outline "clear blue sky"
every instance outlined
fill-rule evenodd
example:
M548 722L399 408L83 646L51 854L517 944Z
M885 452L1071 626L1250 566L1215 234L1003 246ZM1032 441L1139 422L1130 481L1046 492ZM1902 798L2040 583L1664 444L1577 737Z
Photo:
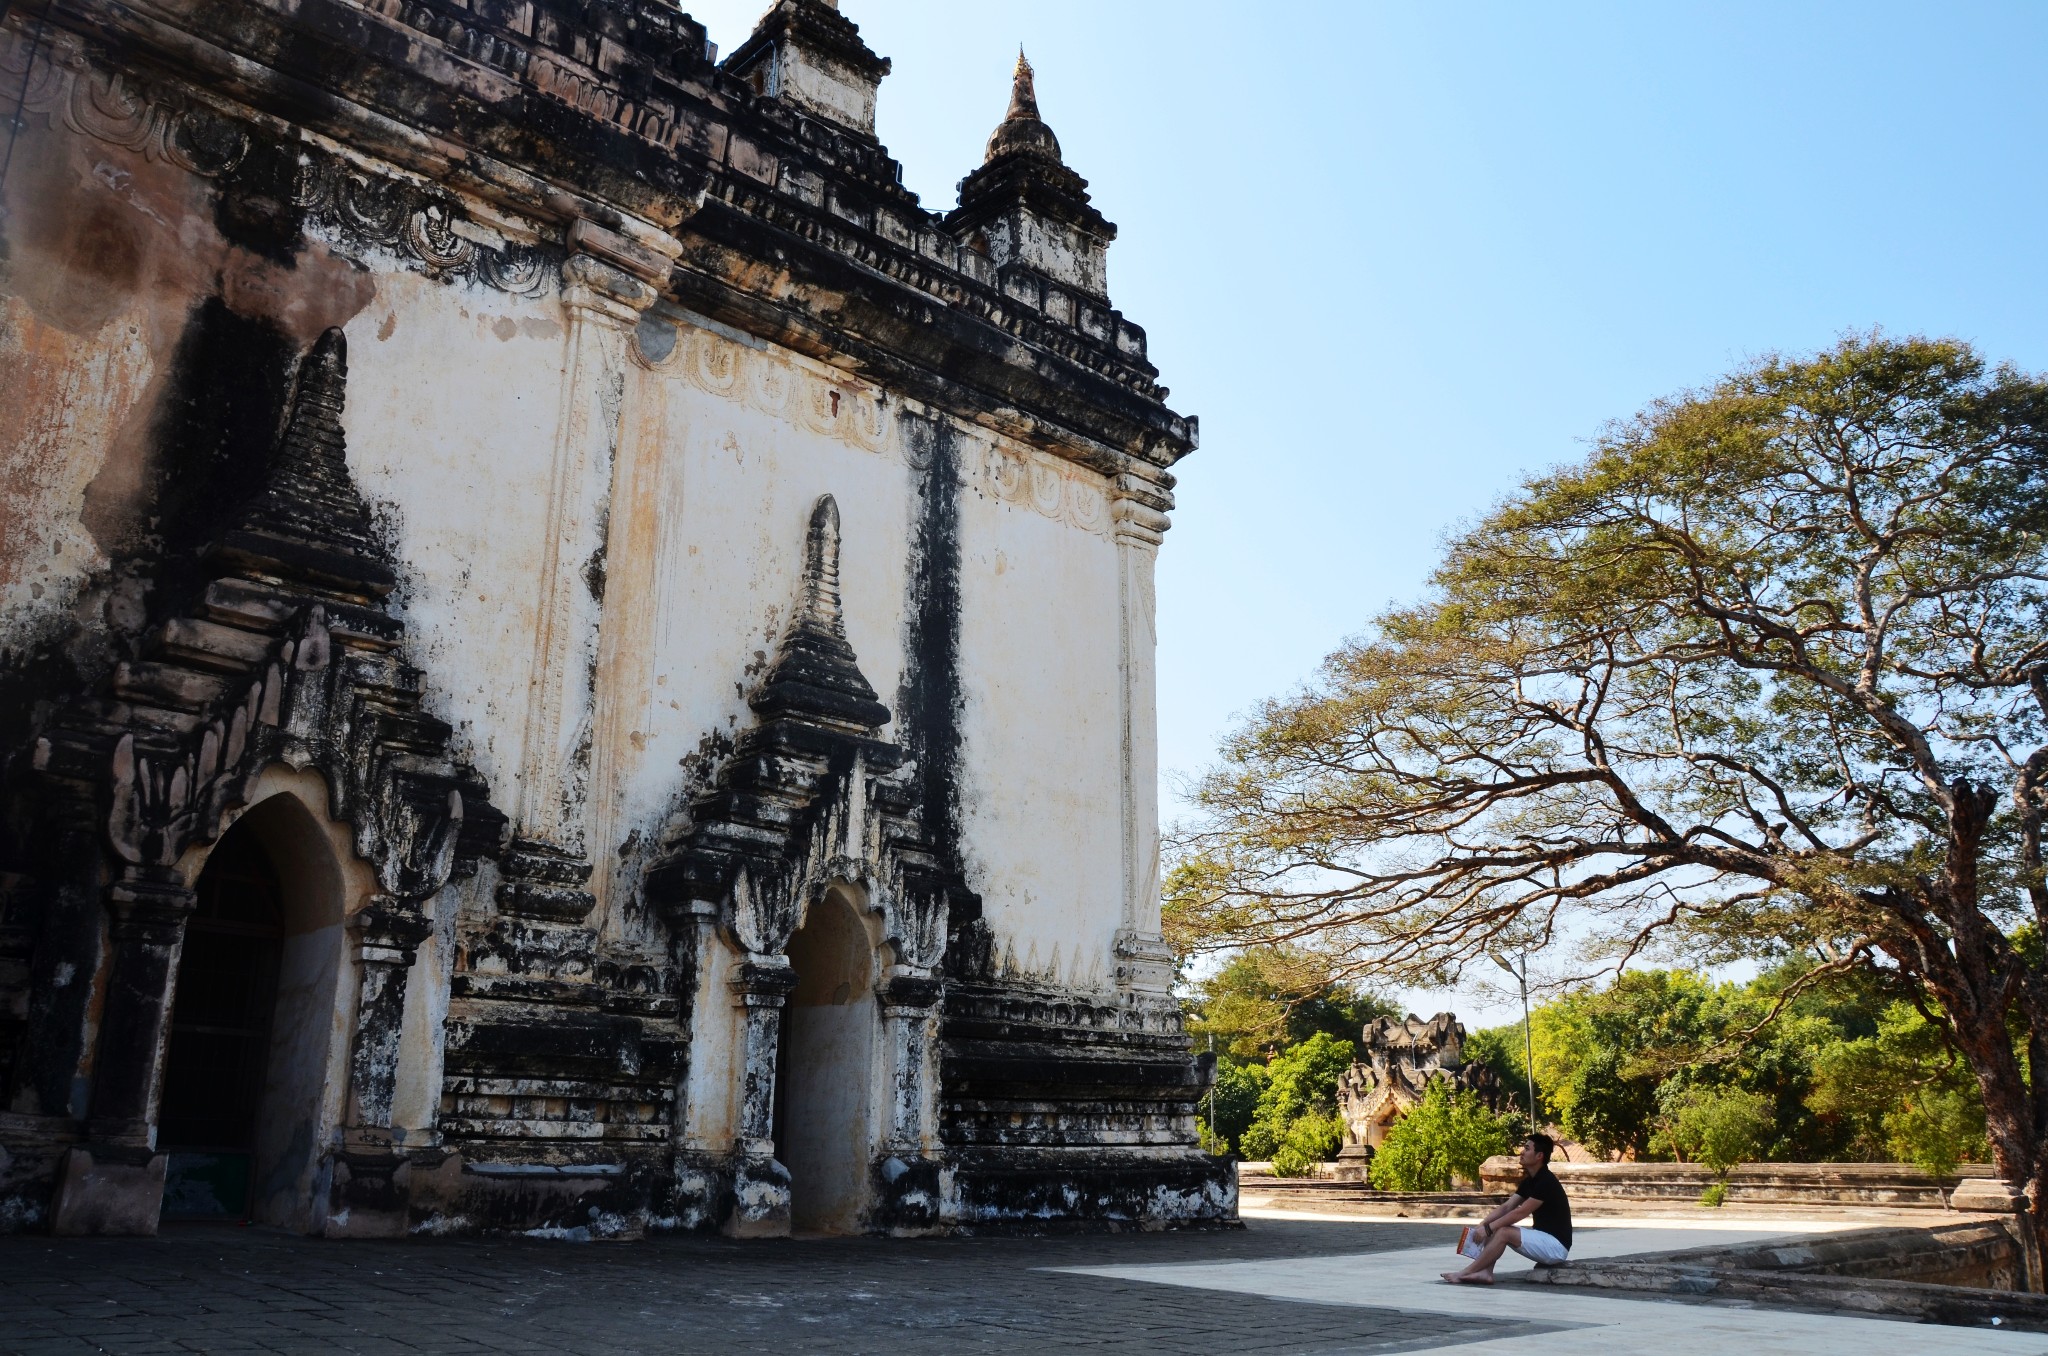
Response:
M1539 469L1576 457L1601 424L1767 351L1805 351L1869 327L1961 337L2026 369L2048 369L2048 3L1673 3L1167 3L1163 0L841 0L872 46L896 63L880 97L880 132L928 207L944 211L1004 108L1017 44L1030 51L1045 117L1121 234L1110 255L1111 299L1147 332L1174 406L1202 417L1202 448L1182 464L1179 508L1160 563L1160 719L1167 773L1200 771L1237 715L1308 678L1321 657L1388 603L1418 592L1444 535ZM729 52L766 0L683 1Z

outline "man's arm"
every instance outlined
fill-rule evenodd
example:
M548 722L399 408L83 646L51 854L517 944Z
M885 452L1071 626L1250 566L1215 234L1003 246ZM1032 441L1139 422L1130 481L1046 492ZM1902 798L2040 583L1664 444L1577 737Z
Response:
M1515 1223L1533 1214L1542 1203L1534 1198L1526 1198L1517 1194L1511 1196L1505 1203L1490 1214L1481 1222L1480 1229L1488 1231L1498 1226Z

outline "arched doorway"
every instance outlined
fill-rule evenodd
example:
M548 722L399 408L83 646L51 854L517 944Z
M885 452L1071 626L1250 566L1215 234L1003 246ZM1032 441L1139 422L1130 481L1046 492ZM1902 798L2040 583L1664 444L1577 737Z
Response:
M197 897L174 989L156 1144L167 1154L164 1219L248 1219L301 1231L318 1229L323 1214L316 1198L324 1150L331 1139L346 1035L342 1022L346 899L362 894L364 882L350 883L335 840L336 828L308 807L327 794L316 776L277 769L264 775L269 788L213 846L194 886Z
M843 1233L858 1231L867 1201L878 1018L874 990L874 944L852 891L834 886L811 905L787 952L798 981L785 1008L777 1084L775 1131L777 1157L791 1173L791 1227L804 1232Z
M175 987L158 1124L158 1148L167 1154L164 1219L246 1219L251 1209L258 1121L265 1087L284 930L284 909L277 869L253 827L238 822L211 851L196 885L197 906L187 926Z

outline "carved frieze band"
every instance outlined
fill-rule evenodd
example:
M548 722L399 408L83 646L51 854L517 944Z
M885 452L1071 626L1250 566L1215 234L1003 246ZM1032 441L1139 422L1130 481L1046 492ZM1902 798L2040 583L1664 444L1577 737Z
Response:
M469 217L455 201L308 149L302 151L293 199L309 231L351 253L377 247L435 278L475 281L518 296L550 292L559 284L558 252L541 245L517 243ZM232 174L249 154L253 137L246 126L173 90L146 84L127 74L95 68L76 36L53 32L36 44L14 30L0 30L0 78L20 84L23 111L44 116L50 124L211 179Z
M232 172L247 154L251 143L245 128L170 91L150 88L121 73L95 70L76 36L60 32L41 33L35 39L14 30L0 30L0 74L19 86L22 111L42 115L55 125L143 155L149 161L167 161L202 176L213 177Z
M511 242L500 233L469 218L457 203L398 181L382 178L333 158L304 152L294 187L294 203L305 215L306 227L350 252L379 247L433 277L454 281L471 280L517 296L535 296L554 291L561 281L557 252L544 246Z
M650 371L679 378L706 393L740 402L760 412L868 452L897 456L915 469L925 469L930 454L913 439L905 438L887 408L888 395L880 389L836 374L810 370L785 353L762 351L707 329L650 314L634 333L633 353L637 364ZM955 424L961 475L970 487L990 497L1098 535L1110 535L1113 524L1108 480L1062 459L965 424Z

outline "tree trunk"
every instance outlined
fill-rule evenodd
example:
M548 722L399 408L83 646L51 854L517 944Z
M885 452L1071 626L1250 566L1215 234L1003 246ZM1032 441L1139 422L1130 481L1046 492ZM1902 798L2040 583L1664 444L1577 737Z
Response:
M1980 1087L1986 1111L1986 1128L1996 1175L2022 1195L2026 1203L2018 1221L2032 1232L2032 1246L2027 1249L2028 1267L2027 1288L2041 1294L2048 1281L2041 1273L2041 1258L2048 1253L2048 1183L2033 1095L2009 1039L2003 1013L1970 1014L1945 1005L1953 1034ZM2030 1060L2039 1042L2030 1040Z

